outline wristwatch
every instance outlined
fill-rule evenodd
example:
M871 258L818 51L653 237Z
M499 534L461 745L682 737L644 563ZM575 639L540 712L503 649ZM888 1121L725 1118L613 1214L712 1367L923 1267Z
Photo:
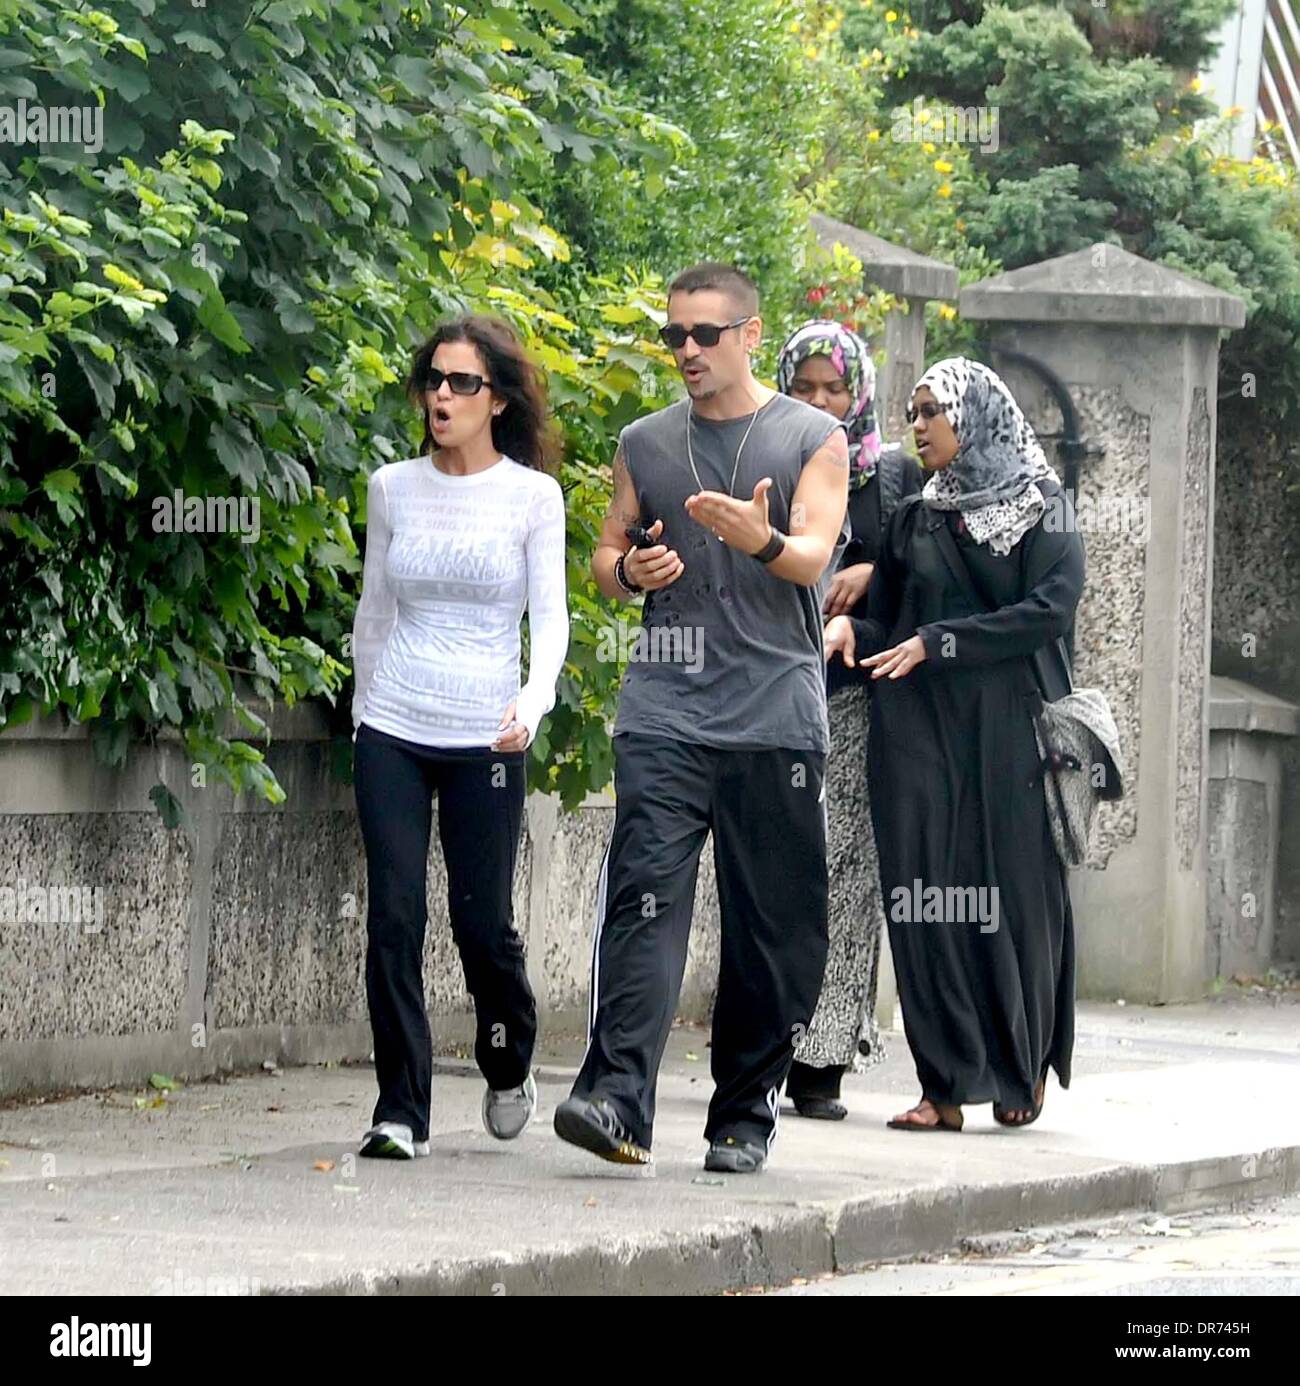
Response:
M753 555L760 563L767 564L774 560L783 550L785 546L785 536L773 526L769 540L762 548Z

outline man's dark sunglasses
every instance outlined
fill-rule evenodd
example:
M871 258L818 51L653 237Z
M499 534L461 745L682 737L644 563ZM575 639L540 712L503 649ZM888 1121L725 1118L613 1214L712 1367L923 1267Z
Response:
M464 396L474 396L488 383L483 377L475 373L461 372L444 373L437 368L431 367L428 372L426 389L436 392L446 380L453 394Z
M670 348L676 350L681 349L689 338L693 338L700 347L705 348L716 346L723 332L740 326L750 321L753 315L749 315L722 325L703 323L687 328L678 323L669 323L659 330L660 339Z

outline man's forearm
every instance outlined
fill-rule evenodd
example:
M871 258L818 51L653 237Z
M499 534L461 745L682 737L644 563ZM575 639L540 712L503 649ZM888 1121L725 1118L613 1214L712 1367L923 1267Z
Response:
M779 555L766 565L769 571L775 576L802 586L814 586L829 563L833 553L833 545L828 546L822 538L809 534L795 536L785 535L783 549Z

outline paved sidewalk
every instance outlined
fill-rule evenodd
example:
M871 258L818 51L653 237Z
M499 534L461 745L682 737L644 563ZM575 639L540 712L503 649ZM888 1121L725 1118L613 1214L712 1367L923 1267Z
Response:
M432 1156L413 1164L361 1161L353 1154L374 1102L370 1067L313 1067L196 1084L171 1094L121 1090L0 1108L0 1293L332 1292L553 1293L716 1292L955 1247L966 1236L1135 1209L1177 1210L1300 1189L1300 1007L1293 997L1204 1002L1190 1007L1081 1006L1073 1087L1063 1094L1052 1081L1041 1122L1021 1132L996 1127L988 1107L968 1109L965 1134L890 1132L883 1121L915 1100L914 1078L901 1034L891 1034L888 1062L846 1083L847 1122L801 1121L785 1106L770 1168L759 1177L705 1175L701 1134L709 1088L707 1033L686 1027L673 1033L661 1080L654 1175L603 1164L557 1141L549 1121L582 1056L580 1037L551 1037L539 1060L540 1117L518 1142L498 1144L480 1124L481 1081L470 1063L451 1056L437 1065Z

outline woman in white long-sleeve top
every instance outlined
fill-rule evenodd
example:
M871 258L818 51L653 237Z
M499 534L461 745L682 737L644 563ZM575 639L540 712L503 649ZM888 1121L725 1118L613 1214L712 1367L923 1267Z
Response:
M366 982L380 1095L361 1154L404 1159L428 1152L432 1045L424 1000L422 961L426 919L426 868L435 793L448 885L450 922L477 1014L476 1059L487 1083L482 1118L491 1135L508 1140L520 1134L536 1110L536 1090L530 1067L536 1032L536 1010L512 913L512 887L525 792L525 751L551 707L568 644L563 496L557 481L546 472L545 388L511 327L495 319L474 315L444 323L415 355L407 390L426 421L423 455L380 467L370 478L363 585L354 628L355 791L367 859L368 899ZM530 627L529 677L520 685L520 620L527 607Z

